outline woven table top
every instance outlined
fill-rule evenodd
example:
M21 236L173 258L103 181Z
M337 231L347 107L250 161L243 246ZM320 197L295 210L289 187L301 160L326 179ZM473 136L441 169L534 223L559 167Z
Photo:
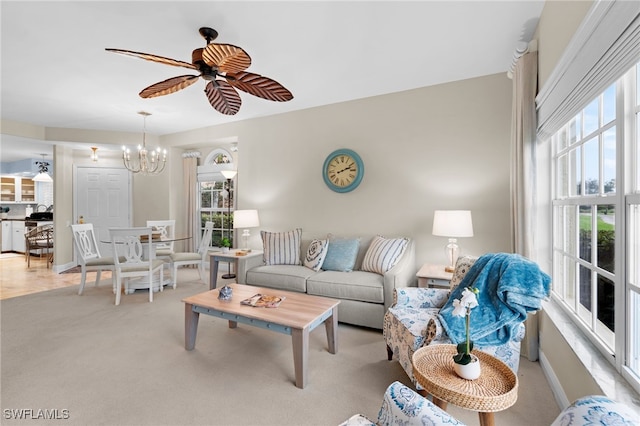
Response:
M475 350L471 352L478 357L481 363L481 376L475 380L462 379L455 373L453 357L457 352L455 345L438 345L424 346L415 352L412 359L414 377L426 391L435 397L463 408L483 412L494 412L503 410L513 405L517 401L518 379L514 372L504 363L498 359L482 351Z

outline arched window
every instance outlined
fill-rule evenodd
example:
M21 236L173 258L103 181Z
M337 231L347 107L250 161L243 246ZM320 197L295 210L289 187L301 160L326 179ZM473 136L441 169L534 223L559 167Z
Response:
M211 246L222 247L222 239L227 238L233 243L233 212L235 208L235 179L231 179L230 188L227 187L227 181L220 171L227 170L236 170L234 159L230 152L222 148L213 149L206 157L203 165L197 167L199 190L199 210L201 233L207 221L212 221L214 225Z

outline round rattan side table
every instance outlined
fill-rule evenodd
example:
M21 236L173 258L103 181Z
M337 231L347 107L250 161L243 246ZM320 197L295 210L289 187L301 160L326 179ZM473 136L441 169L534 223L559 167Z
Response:
M481 376L475 380L462 379L455 373L453 357L456 353L456 345L430 345L418 349L412 357L414 377L427 393L432 395L434 404L445 410L448 403L479 412L480 426L494 426L494 412L501 411L513 405L517 401L518 379L514 372L504 363L498 359L484 352L476 350L472 351L481 361Z

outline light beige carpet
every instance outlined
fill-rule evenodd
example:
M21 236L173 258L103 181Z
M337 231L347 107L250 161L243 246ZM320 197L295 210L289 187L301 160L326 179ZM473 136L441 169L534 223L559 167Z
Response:
M100 287L87 286L83 296L77 296L76 286L1 301L1 424L74 425L335 425L358 412L375 419L386 387L395 379L410 384L397 361L387 362L385 346L380 331L340 324L338 354L327 353L326 334L321 326L311 334L309 356L309 382L305 389L295 388L291 342L290 336L242 325L230 330L224 320L201 315L195 351L184 350L184 306L180 299L206 290L205 285L197 281L197 270L180 270L180 285L155 294L154 303L149 303L146 291L123 296L121 306L115 306L110 281L103 280ZM519 373L520 387L519 398L515 406L496 415L496 425L548 425L559 412L538 364L523 359ZM15 420L6 414L22 409L58 411L66 420ZM450 406L449 411L470 426L478 424L477 413Z

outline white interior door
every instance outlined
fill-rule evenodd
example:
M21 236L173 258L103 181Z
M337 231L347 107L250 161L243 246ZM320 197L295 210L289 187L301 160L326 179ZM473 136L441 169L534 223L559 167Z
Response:
M86 167L79 166L76 170L75 189L74 199L76 200L74 216L76 221L83 215L84 222L93 224L94 229L101 254L108 256L111 252L111 246L100 241L109 241L109 234L108 229L112 227L131 227L131 181L129 171L123 168L108 168Z

